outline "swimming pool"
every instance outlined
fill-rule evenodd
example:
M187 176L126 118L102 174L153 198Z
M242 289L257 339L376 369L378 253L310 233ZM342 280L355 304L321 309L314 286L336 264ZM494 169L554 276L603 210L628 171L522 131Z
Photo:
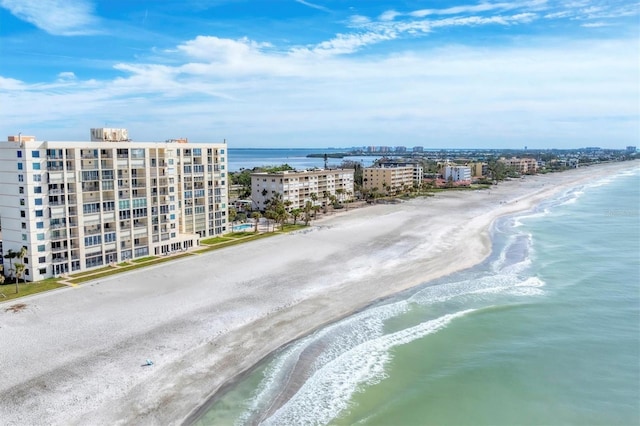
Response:
M246 223L245 224L241 224L239 225L233 226L232 231L235 232L240 232L250 230L254 228L254 225Z

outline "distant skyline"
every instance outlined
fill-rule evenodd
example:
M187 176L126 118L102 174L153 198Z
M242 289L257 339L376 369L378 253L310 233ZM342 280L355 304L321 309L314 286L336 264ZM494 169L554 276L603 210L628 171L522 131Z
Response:
M125 127L134 141L156 141L184 137L194 142L218 142L226 139L231 148L393 146L436 148L576 148L590 146L617 148L640 144L640 3L620 0L429 1L259 0L132 0L0 0L0 140L15 134L34 135L40 140L88 140L90 127Z

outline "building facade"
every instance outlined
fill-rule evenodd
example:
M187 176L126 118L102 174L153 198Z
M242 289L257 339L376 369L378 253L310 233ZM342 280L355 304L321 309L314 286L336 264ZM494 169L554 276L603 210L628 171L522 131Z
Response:
M444 168L443 177L446 182L452 182L471 183L471 168L467 166L457 166L449 165Z
M408 187L412 187L414 182L414 166L391 166L389 167L375 167L363 168L363 189L368 190L376 189L384 192L388 194L395 193L403 190Z
M2 247L5 254L11 249L15 252L24 246L27 250L25 278L30 281L86 270L141 257L164 254L197 246L200 238L227 233L227 212L226 143L133 142L122 140L127 134L125 129L92 129L92 142L51 142L19 137L0 143L0 221L2 228ZM2 258L6 272L8 268L7 260Z
M514 157L510 158L500 158L498 161L502 162L504 165L513 169L517 172L521 174L533 174L537 173L538 167L538 163L536 159L532 158L521 158Z
M330 196L334 196L341 202L351 198L354 193L354 169L321 169L320 170L290 171L284 171L271 173L261 172L251 174L252 188L252 207L256 210L265 210L267 203L277 193L281 194L284 202L290 201L290 209L303 208L306 202L310 201L317 205L321 205L325 202L324 197L325 192Z

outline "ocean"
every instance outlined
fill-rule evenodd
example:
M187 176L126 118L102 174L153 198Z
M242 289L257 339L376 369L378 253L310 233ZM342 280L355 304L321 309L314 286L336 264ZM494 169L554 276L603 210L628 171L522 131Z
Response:
M378 303L280 349L218 399L196 424L203 425L554 425L640 425L640 168L630 172L624 172L571 189L539 205L535 210L499 219L492 228L493 252L487 260L475 267L423 285Z
M230 171L238 171L241 169L250 169L260 166L278 166L286 163L296 169L324 168L324 158L311 158L305 157L309 154L340 153L347 151L346 149L326 148L283 148L279 149L235 148L229 148L228 159L228 167ZM347 160L359 162L365 167L371 166L378 156L350 156L343 159L335 158L328 158L327 162L329 167L336 167L341 164L343 160Z

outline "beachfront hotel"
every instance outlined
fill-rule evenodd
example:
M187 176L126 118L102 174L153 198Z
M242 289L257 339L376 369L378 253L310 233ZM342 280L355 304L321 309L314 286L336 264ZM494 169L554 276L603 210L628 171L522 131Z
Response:
M325 192L330 196L335 196L340 202L352 197L354 193L354 169L319 169L317 170L266 172L251 173L252 191L252 208L258 210L265 210L267 203L277 193L281 194L284 202L290 201L290 209L303 208L308 200L320 206L324 201Z
M38 141L30 136L10 136L7 141L0 142L0 216L2 255L27 247L25 277L27 281L37 281L45 278L82 271L132 259L186 250L198 245L201 238L227 233L227 147L225 143L190 143L185 139L174 139L163 142L131 142L125 129L91 129L91 140L83 142ZM9 273L10 262L2 256L5 276Z
M412 187L416 181L414 168L411 164L406 166L370 167L363 169L363 189L368 190L372 190L376 189L384 192L388 194L395 193L404 190L405 188ZM419 183L421 178L416 182Z

